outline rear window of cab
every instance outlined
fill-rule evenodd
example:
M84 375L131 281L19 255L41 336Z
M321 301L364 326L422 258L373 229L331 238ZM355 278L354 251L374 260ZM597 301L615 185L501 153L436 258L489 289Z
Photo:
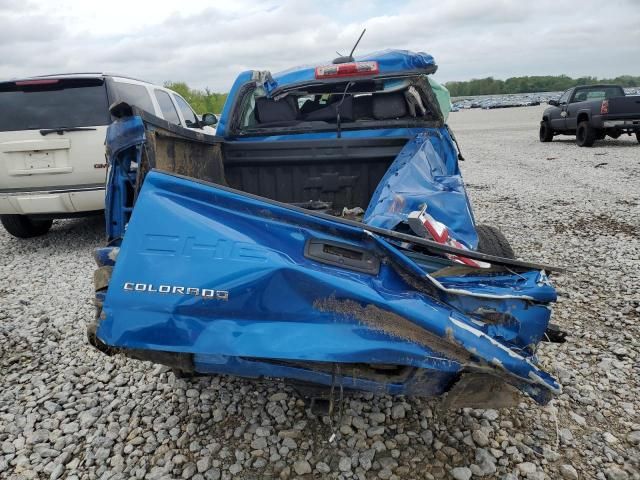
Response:
M356 124L377 122L406 121L410 122L423 121L437 121L440 117L438 109L433 105L435 98L425 76L416 76L395 79L334 82L323 84L314 84L291 91L276 99L267 97L262 89L258 88L244 98L240 116L240 128L246 131L258 129L302 127L306 129L316 127L334 127L339 123L345 127Z

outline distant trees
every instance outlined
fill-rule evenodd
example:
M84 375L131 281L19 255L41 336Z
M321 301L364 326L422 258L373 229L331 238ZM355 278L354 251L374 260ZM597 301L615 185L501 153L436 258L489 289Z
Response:
M226 93L216 93L212 92L207 88L203 90L193 89L188 86L185 82L178 82L166 81L163 86L179 93L193 108L198 114L209 113L221 113L228 94Z
M624 87L640 87L640 76L623 75L612 79L599 79L595 77L582 77L574 79L566 75L558 76L532 76L512 77L505 80L497 80L491 77L466 81L454 81L445 83L452 97L498 94L527 93L554 91L562 91L574 86L581 85L603 83L609 83L618 84ZM210 112L215 113L221 113L228 94L211 92L208 88L202 90L190 88L185 82L166 81L164 86L177 92L185 98L195 110L199 114Z
M609 83L618 84L624 87L635 87L640 86L640 76L625 75L610 79L599 79L595 77L582 77L574 79L566 75L558 76L534 76L512 77L505 80L497 80L491 77L466 81L454 81L445 83L452 97L498 94L529 93L555 91L562 91L577 85Z

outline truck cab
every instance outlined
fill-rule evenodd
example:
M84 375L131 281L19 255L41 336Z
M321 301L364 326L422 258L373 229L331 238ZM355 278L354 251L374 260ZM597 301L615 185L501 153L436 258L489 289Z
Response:
M634 134L640 143L640 96L626 96L623 88L618 85L593 85L574 87L567 90L558 99L549 101L550 107L544 111L540 129L540 141L545 142L551 141L555 135L575 135L577 145L582 146L592 146L595 141L606 137L617 138L623 133Z

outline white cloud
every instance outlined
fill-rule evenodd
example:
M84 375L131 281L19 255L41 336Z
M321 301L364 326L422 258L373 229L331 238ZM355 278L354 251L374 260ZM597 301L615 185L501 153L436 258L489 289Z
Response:
M492 75L498 78L529 74L555 74L613 76L625 73L640 75L640 65L636 60L640 53L640 2L629 0L560 2L549 0L526 2L515 0L435 1L340 1L306 2L293 0L252 2L247 0L221 1L190 0L177 7L174 2L112 0L108 3L73 0L19 2L14 0L0 0L0 78L69 71L102 71L117 72L160 82L167 80L183 80L194 86L226 91L240 71L253 68L277 71L299 64L323 62L336 56L335 50L346 54L364 26L368 29L359 49L361 53L386 48L404 48L426 51L434 55L440 67L437 76L442 81Z

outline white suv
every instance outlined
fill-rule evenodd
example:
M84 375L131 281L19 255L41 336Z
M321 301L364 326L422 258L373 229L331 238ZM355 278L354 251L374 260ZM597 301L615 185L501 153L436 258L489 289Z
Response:
M55 75L0 82L0 220L7 231L17 237L26 238L44 234L50 229L54 218L64 218L98 213L104 209L106 161L104 144L107 127L112 120L109 110L110 105L123 101L143 109L172 123L210 134L215 134L216 117L210 113L198 118L191 107L181 96L169 89L146 82L120 76L90 73Z

